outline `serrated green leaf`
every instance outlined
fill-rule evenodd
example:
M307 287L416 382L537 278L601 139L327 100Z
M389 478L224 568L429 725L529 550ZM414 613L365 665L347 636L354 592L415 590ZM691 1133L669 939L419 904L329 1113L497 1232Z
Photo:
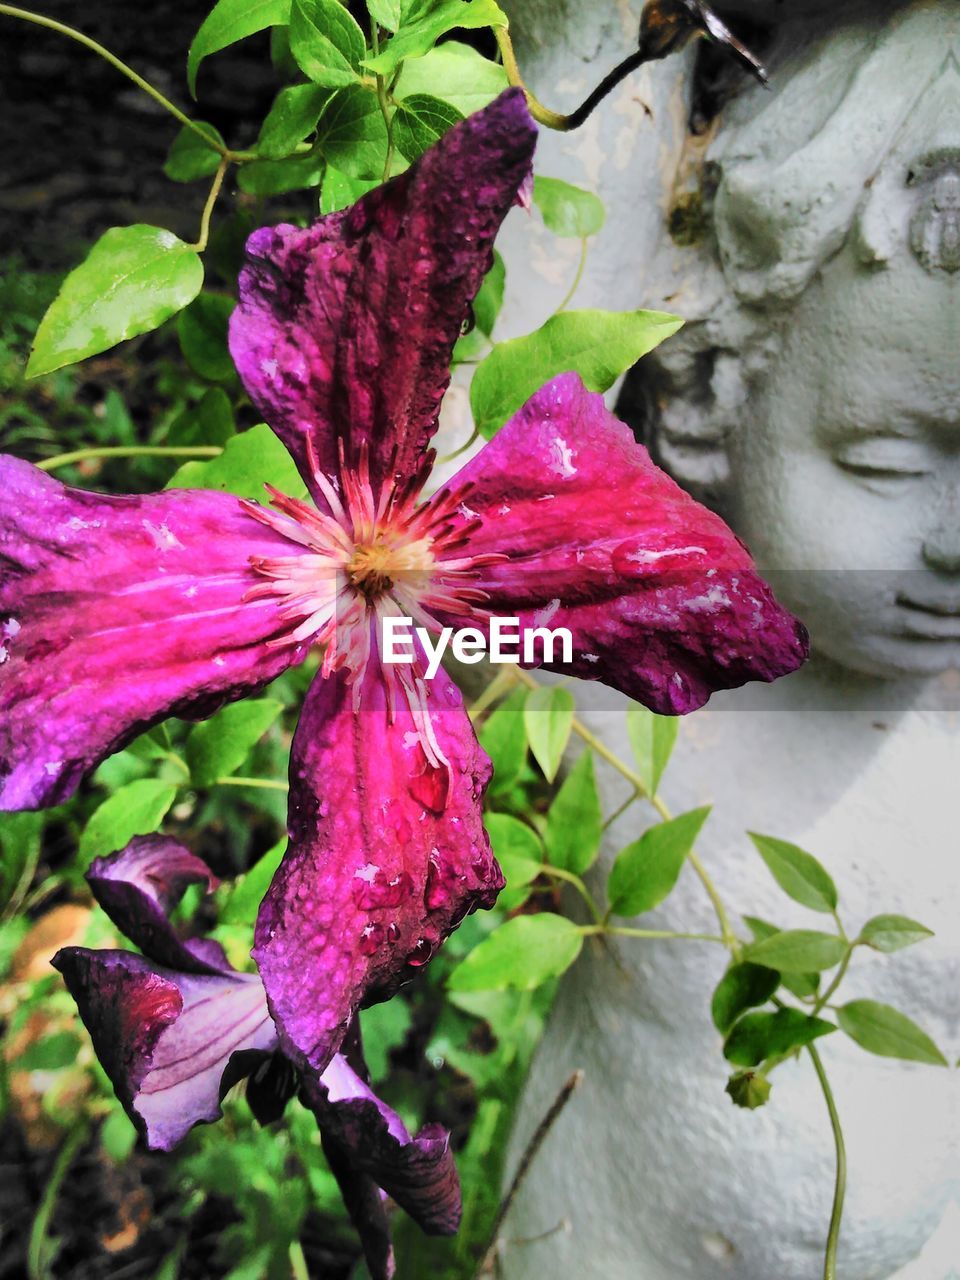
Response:
M568 690L560 686L543 686L527 694L524 706L524 723L528 744L548 781L553 781L556 775L572 729L575 707L574 697Z
M836 910L838 899L836 887L831 877L817 859L794 844L770 836L748 833L754 844L774 878L787 895L800 904L816 911L829 914Z
M637 765L637 771L647 791L651 796L656 794L664 772L672 754L679 732L679 717L673 717L657 715L638 703L631 703L627 710L627 721L628 735Z
M948 1062L931 1038L907 1016L891 1006L870 999L851 1001L838 1010L838 1019L842 1030L861 1047L876 1055L936 1065L948 1066Z
M514 785L526 760L527 744L524 716L525 692L518 688L494 710L479 729L478 736L481 746L490 758L495 769L490 794L502 793Z
M721 980L714 992L711 1005L711 1013L715 1027L725 1035L739 1016L748 1009L765 1004L772 996L780 984L780 976L777 971L750 963L739 963L731 966Z
M510 987L529 991L566 971L579 955L584 940L577 926L565 918L551 913L519 916L504 923L475 948L451 974L447 983L452 991L501 990Z
M290 496L301 497L307 491L288 452L269 427L260 424L228 440L220 456L208 462L192 461L181 466L166 485L166 489L200 488L213 489L259 500L265 499L264 486L267 482Z
M625 847L616 858L607 883L607 893L611 912L620 916L634 916L653 909L672 892L684 864L710 811L710 806L705 806L649 828L637 841Z
M289 86L281 89L262 125L256 147L257 154L268 160L278 160L286 158L315 130L319 117L330 97L329 90L313 84Z
M563 372L578 372L589 391L606 392L620 375L682 326L681 320L663 313L647 311L623 312L580 310L558 312L533 334L499 343L477 368L470 389L471 408L479 433L488 439L546 383Z
M224 708L210 719L197 725L191 730L186 742L185 757L189 767L193 784L198 787L212 786L220 778L234 773L244 761L253 747L276 720L283 708L283 704L275 699L265 698L234 703Z
M220 925L251 925L255 920L261 903L279 866L287 846L287 839L281 839L269 850L243 875L236 881L226 896L218 916Z
M549 809L544 837L549 861L552 865L581 875L592 866L599 852L603 826L602 810L596 783L592 752L587 748L579 758L564 781Z
M531 884L543 870L543 851L539 837L528 825L509 815L492 812L485 816L484 823L491 840L493 850L506 880L506 886L499 896L497 906L506 911L516 910L529 896Z
M372 20L381 26L392 32L396 32L400 25L402 13L401 0L366 0L367 10Z
M300 190L308 190L320 185L324 171L324 162L322 156L311 152L306 154L289 156L281 160L259 160L246 164L239 170L238 185L244 193L259 196L278 195Z
M782 986L798 998L803 999L818 993L820 982L820 974L809 973L787 974L781 975ZM782 932L780 927L756 917L746 915L742 918L751 931L755 939L759 941Z
M394 135L400 152L411 162L415 160L438 141L452 126L460 122L464 117L458 109L436 97L426 94L413 94L404 99L397 108L393 118Z
M291 53L301 70L315 85L335 88L354 84L361 79L357 69L366 50L366 43L362 30L345 7L337 0L292 0L289 32Z
M904 916L884 914L872 918L862 928L858 941L880 952L891 953L923 941L934 936L933 932L921 924Z
M86 868L93 859L122 849L134 836L152 834L157 830L176 797L176 787L156 779L139 779L119 788L94 811L81 835L79 843L79 861L82 869Z
M352 86L335 93L320 118L316 146L327 163L350 178L381 181L388 147L386 127L375 95L363 88Z
M290 0L219 0L201 26L188 51L187 78L191 94L196 98L196 81L199 68L205 58L249 36L269 27L286 24L290 15Z
M171 180L186 184L214 174L220 164L222 152L204 142L194 129L184 125L174 139L162 171ZM223 138L215 127L206 122L199 121L195 123L222 147L226 147Z
M26 370L27 377L37 377L106 350L120 342L156 328L194 299L202 287L204 272L201 260L194 250L168 230L144 225L108 229L93 247L83 262L68 275L40 324Z
M212 382L228 382L237 375L227 344L228 324L235 305L233 298L202 292L177 318L177 331L181 349L189 365L200 376Z
M818 972L835 967L843 959L847 948L842 939L834 935L812 930L785 930L750 945L743 953L743 959L787 973Z
M770 1012L755 1012L744 1015L731 1030L724 1044L724 1055L731 1063L743 1067L754 1067L767 1059L782 1056L836 1030L835 1024L791 1008L785 1008Z
M380 54L364 60L364 66L370 71L385 76L392 75L401 62L421 57L429 52L444 33L457 28L474 29L508 25L507 17L494 0L443 0L438 4L410 15L412 20L408 22L405 18L399 31L387 44Z
M596 195L559 179L538 176L534 180L533 200L539 210L548 229L558 236L581 238L596 234L603 226L605 219L605 209L602 201Z
M428 93L454 106L465 116L483 108L508 87L508 78L502 65L488 60L470 46L453 40L431 49L422 57L405 63L393 96L398 102L410 95Z

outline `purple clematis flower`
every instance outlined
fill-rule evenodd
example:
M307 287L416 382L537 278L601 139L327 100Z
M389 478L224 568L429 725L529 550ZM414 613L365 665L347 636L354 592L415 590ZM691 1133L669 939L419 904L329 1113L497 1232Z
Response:
M217 886L206 865L175 840L154 835L135 839L123 851L95 861L86 876L96 898L115 924L144 953L65 947L53 958L76 1002L95 1048L125 1110L150 1148L169 1151L197 1124L217 1120L226 1091L245 1077L250 1108L263 1124L276 1119L295 1092L317 1118L328 1159L359 1232L374 1280L387 1280L394 1272L383 1192L391 1195L429 1234L454 1234L460 1221L460 1189L446 1131L431 1123L412 1138L397 1114L377 1097L368 1084L356 1025L322 1073L300 1073L283 1057L260 978L233 970L219 944L207 939L181 940L169 918L188 885Z
M442 670L428 682L422 659L408 667L383 664L378 645L382 620L400 614L434 631L444 625L487 628L492 615L518 616L523 627L566 626L573 636L573 660L550 669L606 682L661 712L683 713L703 704L713 690L789 673L806 657L806 633L777 604L727 525L680 490L573 373L551 381L443 490L420 502L454 342L490 262L495 233L529 174L536 133L520 90L512 90L452 130L411 169L346 210L303 229L283 225L253 234L230 332L231 349L247 391L296 460L313 502L272 494L273 508L202 490L113 499L70 489L15 458L0 461L0 610L5 664L0 665L0 808L33 807L62 800L100 759L167 714L200 715L267 682L321 644L324 667L307 696L291 753L290 847L260 911L254 951L283 1052L312 1078L328 1067L360 1006L388 997L426 961L467 912L493 903L503 882L481 822L480 801L491 772L453 683Z

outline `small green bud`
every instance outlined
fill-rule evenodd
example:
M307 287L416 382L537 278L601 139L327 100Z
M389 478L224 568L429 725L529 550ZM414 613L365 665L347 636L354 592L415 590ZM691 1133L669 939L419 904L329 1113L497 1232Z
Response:
M745 1070L733 1074L728 1080L725 1091L736 1106L753 1110L765 1105L769 1098L772 1086L766 1077L753 1070Z

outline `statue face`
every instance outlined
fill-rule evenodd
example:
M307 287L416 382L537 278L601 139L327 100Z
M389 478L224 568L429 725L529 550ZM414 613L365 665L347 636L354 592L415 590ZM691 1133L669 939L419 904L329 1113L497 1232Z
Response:
M808 623L815 649L852 670L887 677L937 673L960 666L960 309L953 276L927 273L905 253L884 269L867 272L847 253L832 262L788 316L783 353L766 382L755 412L737 428L731 441L730 519L764 570L770 571L782 601Z

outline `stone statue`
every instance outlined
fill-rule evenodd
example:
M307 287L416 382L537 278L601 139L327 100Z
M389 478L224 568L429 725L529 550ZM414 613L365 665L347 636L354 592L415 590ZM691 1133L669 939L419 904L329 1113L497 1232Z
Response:
M575 305L647 306L683 314L688 327L629 375L618 404L672 475L730 519L785 602L809 624L815 652L808 668L777 684L725 694L685 722L663 792L674 812L715 805L698 846L731 905L789 928L820 923L782 895L750 846L745 827L793 841L815 853L835 875L848 930L881 911L908 914L936 930L936 938L893 959L858 952L844 991L893 1003L918 1020L954 1062L960 1051L960 874L954 821L960 745L956 729L960 620L960 6L950 0L909 3L768 3L717 5L760 49L771 73L772 93L730 73L703 48L643 71L622 86L579 134L543 136L538 170L599 190L610 212ZM499 1264L508 1280L547 1276L628 1280L812 1280L821 1274L835 1160L824 1100L805 1057L775 1070L770 1104L754 1113L734 1108L723 1092L727 1073L707 1008L725 957L708 943L627 941L613 950L589 947L564 982L521 1107L512 1165L565 1078L582 1066L587 1079L550 1134L505 1224ZM960 1274L960 1092L953 1072L870 1056L837 1033L821 1042L845 1130L851 1170L839 1265L839 1280L942 1280ZM539 98L560 109L578 102L635 40L639 6L526 0L510 5L521 67ZM507 311L518 333L536 327L563 295L573 269L535 222L516 216L506 251L511 280ZM643 926L709 932L715 924L700 884L686 870L672 899ZM605 691L580 695L581 717L627 759L622 703ZM636 805L608 833L605 865L652 815ZM626 791L613 774L603 775L610 812Z

